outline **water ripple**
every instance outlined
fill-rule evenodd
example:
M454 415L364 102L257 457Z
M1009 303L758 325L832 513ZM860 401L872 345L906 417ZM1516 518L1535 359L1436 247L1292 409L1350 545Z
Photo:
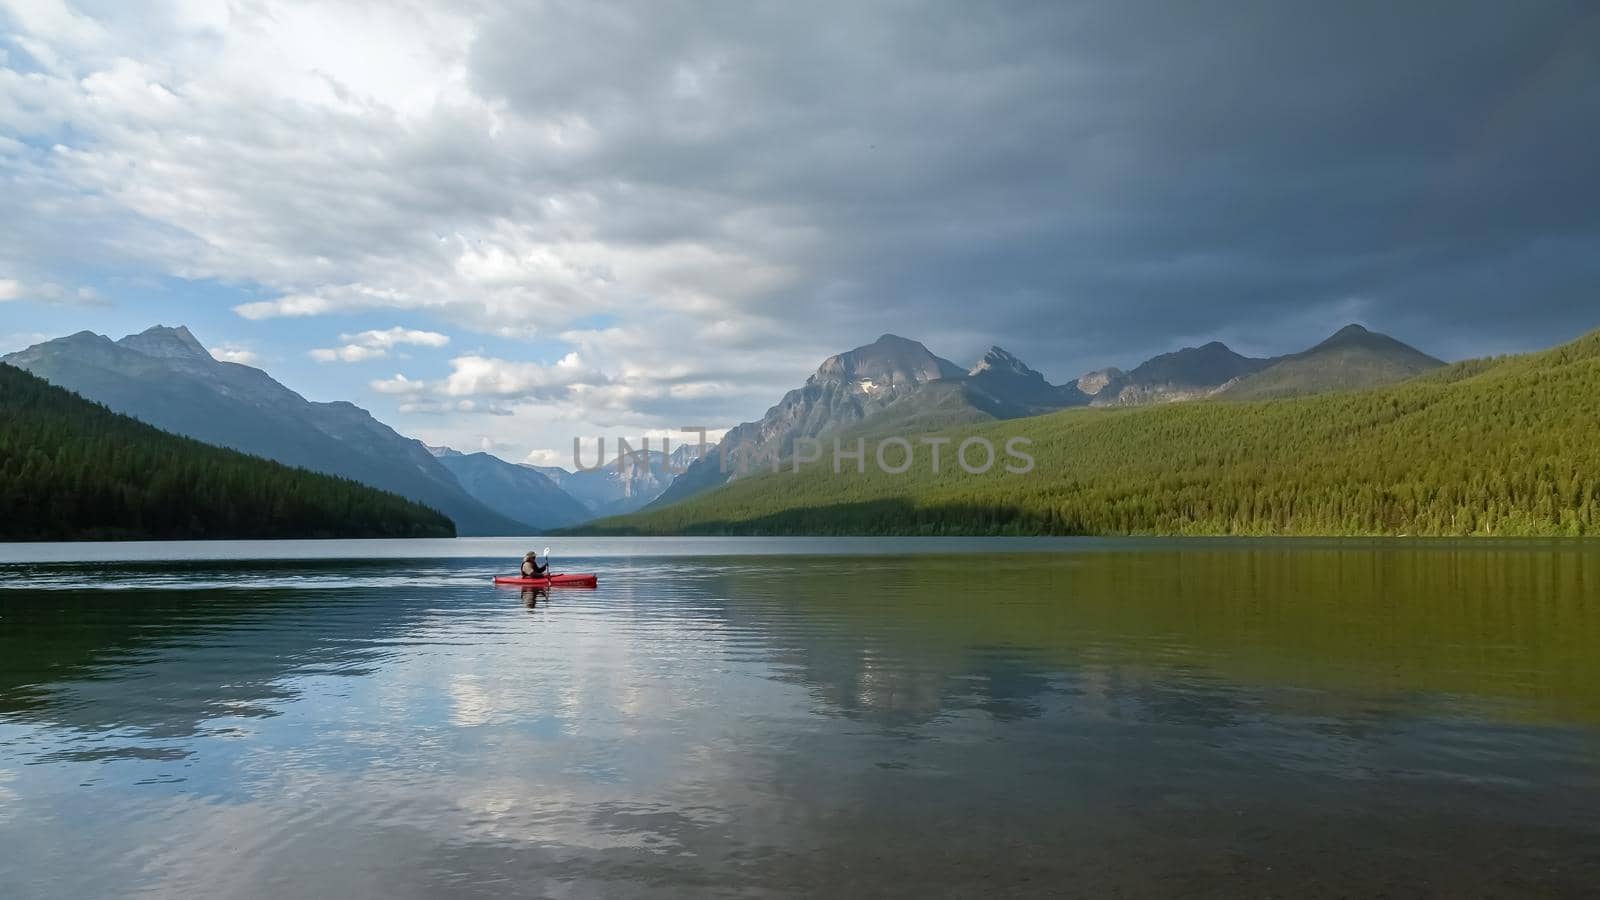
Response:
M277 896L282 894L819 895L1123 894L1316 894L1320 884L1363 895L1424 879L1440 895L1472 896L1485 883L1546 895L1594 883L1600 767L1600 567L1592 550L1539 546L1480 551L1339 546L1095 545L1082 550L935 559L898 544L879 556L688 555L681 544L653 556L648 543L564 563L603 574L597 590L520 591L488 583L508 565L494 558L165 560L102 566L37 561L0 568L0 868L16 873L7 895Z

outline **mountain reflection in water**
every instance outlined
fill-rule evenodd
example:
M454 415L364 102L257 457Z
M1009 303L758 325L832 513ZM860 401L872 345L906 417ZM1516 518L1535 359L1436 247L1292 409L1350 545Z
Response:
M1599 881L1600 824L1600 552L1584 544L1365 544L1127 542L1108 550L978 555L653 556L643 540L624 553L562 562L603 576L598 590L516 591L487 583L503 561L466 558L6 565L0 599L0 861L12 896L311 894L645 896L856 894L879 896L1061 895L1576 895Z

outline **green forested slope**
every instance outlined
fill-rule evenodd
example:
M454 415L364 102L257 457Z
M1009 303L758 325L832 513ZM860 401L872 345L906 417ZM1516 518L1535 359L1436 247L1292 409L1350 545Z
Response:
M799 472L751 476L665 509L594 523L590 531L629 533L853 533L1449 535L1590 535L1600 533L1600 331L1545 353L1462 363L1381 389L1252 403L1203 402L1128 409L1084 409L951 431L954 441L981 434L1000 447L1011 436L1030 437L1037 467L1029 474L967 474L949 463L949 446L941 473L930 473L925 449L906 475L886 475L868 461L867 474L834 474L826 459Z
M0 364L0 540L145 539L334 537L426 537L455 535L452 521L427 507L347 480L308 472L179 437L117 414L11 366Z

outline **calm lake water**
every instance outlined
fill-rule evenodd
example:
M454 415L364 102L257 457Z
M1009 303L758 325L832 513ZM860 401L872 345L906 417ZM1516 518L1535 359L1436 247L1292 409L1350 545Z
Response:
M242 544L0 545L0 893L7 897L853 896L1593 896L1600 881L1600 544L1184 541L559 540L557 569L600 572L600 588L535 594L490 585L489 576L512 569L529 541L309 542Z

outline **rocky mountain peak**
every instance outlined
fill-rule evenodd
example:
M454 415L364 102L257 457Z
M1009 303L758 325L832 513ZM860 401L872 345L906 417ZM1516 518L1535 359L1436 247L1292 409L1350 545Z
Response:
M856 383L869 391L886 387L918 383L961 376L965 372L950 362L935 355L919 342L891 334L883 334L876 342L827 358L811 378L816 383Z
M1051 385L1040 372L1032 369L1014 355L1000 347L994 345L969 373L965 381L977 391L967 395L984 411L999 418L1007 418L1085 404L1089 399L1073 384L1058 386Z
M197 359L211 361L213 357L185 326L170 327L158 325L134 335L129 335L116 342L118 346L153 357L175 359Z
M987 373L999 374L1031 378L1042 377L1011 353L996 345L990 348L968 374L974 377Z
M1078 378L1074 383L1078 390L1091 397L1099 393L1110 383L1123 377L1123 371L1116 367L1109 367L1086 373Z

